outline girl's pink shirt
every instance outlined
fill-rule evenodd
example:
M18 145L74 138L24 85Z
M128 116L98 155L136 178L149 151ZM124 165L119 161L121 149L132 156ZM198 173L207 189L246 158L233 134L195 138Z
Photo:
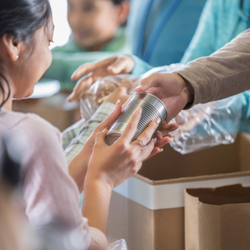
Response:
M15 136L21 145L23 159L21 168L21 172L24 177L24 183L22 191L25 205L25 210L31 225L37 225L47 223L55 220L60 221L73 228L80 228L84 243L84 249L107 249L107 240L104 234L97 229L88 227L87 219L82 216L78 206L79 200L79 193L75 181L68 175L67 164L64 155L61 143L60 131L54 127L49 123L38 116L34 114L26 114L0 109L0 135L6 132L12 136Z

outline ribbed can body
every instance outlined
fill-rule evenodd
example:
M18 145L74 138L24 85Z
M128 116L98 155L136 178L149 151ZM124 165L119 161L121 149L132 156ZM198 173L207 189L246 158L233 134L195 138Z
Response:
M124 110L110 129L106 137L106 144L111 145L121 136L132 117L137 108L140 107L142 108L142 112L140 120L138 124L136 132L133 138L134 141L143 131L151 121L155 120L159 117L163 122L167 117L167 110L163 102L155 96L151 94L147 93L137 93L132 96L130 101ZM159 127L162 124L160 123Z

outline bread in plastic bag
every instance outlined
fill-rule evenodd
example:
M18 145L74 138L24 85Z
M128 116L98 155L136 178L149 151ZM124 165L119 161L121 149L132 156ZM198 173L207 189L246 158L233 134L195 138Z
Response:
M86 120L90 119L91 117L97 109L103 102L117 87L121 86L125 82L130 84L131 86L129 90L128 94L132 94L135 87L139 85L140 79L139 77L128 74L124 74L122 75L111 75L104 78L96 81L90 88L84 96L80 100L80 109L82 118Z

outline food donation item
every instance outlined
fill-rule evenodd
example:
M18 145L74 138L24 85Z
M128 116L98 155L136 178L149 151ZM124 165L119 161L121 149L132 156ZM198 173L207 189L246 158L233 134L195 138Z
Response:
M129 102L117 120L110 129L106 137L106 144L111 145L121 136L135 111L140 107L142 108L142 112L140 120L138 124L136 132L132 140L134 140L143 132L150 122L160 117L161 121L157 129L161 126L162 121L164 121L167 117L167 109L162 101L155 96L151 94L147 93L135 93L131 98Z
M112 75L96 81L90 88L80 101L80 108L82 117L86 120L90 119L91 117L97 109L114 90L120 86L126 83L128 87L128 94L133 94L134 92L134 88L139 85L138 84L140 80L141 79L136 76L129 75L123 74L125 75L116 75L114 76Z

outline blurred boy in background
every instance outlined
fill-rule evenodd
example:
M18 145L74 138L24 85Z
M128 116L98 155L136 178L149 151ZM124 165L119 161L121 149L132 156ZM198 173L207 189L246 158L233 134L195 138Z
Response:
M122 53L131 53L130 48L126 41L126 33L124 25L129 14L130 5L129 0L68 0L68 20L72 33L72 34L67 44L61 47L57 47L52 50L53 60L51 65L45 74L43 78L48 79L55 79L60 81L61 85L61 90L70 90L74 87L74 83L70 81L70 77L76 68L83 63L91 62L103 59L112 55Z

